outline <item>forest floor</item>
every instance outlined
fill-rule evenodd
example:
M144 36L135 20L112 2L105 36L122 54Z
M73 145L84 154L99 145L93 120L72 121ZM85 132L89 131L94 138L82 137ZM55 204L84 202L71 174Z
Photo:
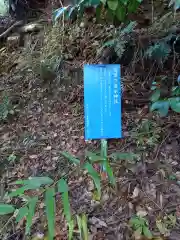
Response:
M149 223L149 227L154 239L164 239L175 240L180 239L180 130L180 115L172 112L167 117L161 118L155 113L149 112L149 92L150 87L146 82L152 82L159 69L154 70L154 66L141 72L136 72L135 62L126 67L122 67L123 97L122 96L123 110L122 114L123 122L123 139L108 140L108 153L126 153L124 159L112 162L113 171L116 177L117 190L110 186L105 182L102 183L102 197L101 201L92 200L92 195L94 188L90 179L85 175L79 175L75 166L67 161L60 153L65 151L77 157L82 161L85 159L85 149L95 152L100 150L100 142L95 140L86 142L84 138L83 81L82 76L74 70L73 66L82 67L84 63L96 63L94 53L104 40L105 35L109 33L112 26L104 28L100 25L91 22L81 29L78 24L64 26L63 44L66 45L66 57L65 66L61 71L61 75L54 77L47 72L38 74L35 67L40 58L36 58L36 50L44 48L39 57L44 57L48 47L52 46L51 52L56 51L62 39L52 38L57 33L47 31L48 46L42 42L42 36L38 36L39 42L25 49L9 49L8 46L0 49L1 75L0 87L1 101L5 93L10 101L8 117L0 121L1 200L5 192L10 188L9 183L19 179L26 179L33 176L48 176L56 180L63 176L67 176L70 189L70 194L72 213L77 214L85 213L88 218L89 239L125 240L134 239L134 233L129 224L129 220L135 215L145 217ZM17 226L12 222L7 222L2 219L1 226L1 239L6 240L24 239L24 221ZM43 215L44 207L43 203L40 209L34 218L33 236L42 231L46 235L47 223ZM56 240L67 239L67 231L60 206L57 210L56 223ZM178 72L179 62L173 69L173 71ZM79 239L77 233L73 239ZM71 40L68 35L70 31ZM169 71L172 74L172 67Z

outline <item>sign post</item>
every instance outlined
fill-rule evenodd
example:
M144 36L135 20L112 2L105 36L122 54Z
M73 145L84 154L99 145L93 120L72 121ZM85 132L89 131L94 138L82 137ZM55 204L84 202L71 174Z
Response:
M122 138L121 113L121 98L120 65L116 64L109 64L105 65L101 64L95 65L84 65L84 104L85 126L85 140L101 139L101 156L105 159L107 159L107 139L118 138Z

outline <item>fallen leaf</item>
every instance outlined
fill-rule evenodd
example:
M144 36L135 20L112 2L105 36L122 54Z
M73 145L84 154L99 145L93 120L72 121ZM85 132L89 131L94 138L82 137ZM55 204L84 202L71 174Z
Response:
M90 222L90 223L97 226L98 225L101 227L106 227L107 229L107 223L106 225L105 221L98 219L100 218L93 217L89 220Z
M134 236L135 240L137 240L141 239L142 233L142 227L140 227L134 232Z
M136 215L139 217L143 217L147 216L147 212L146 211L142 209L142 210L137 211Z
M137 186L134 188L134 190L131 198L133 198L133 199L138 197L140 190Z

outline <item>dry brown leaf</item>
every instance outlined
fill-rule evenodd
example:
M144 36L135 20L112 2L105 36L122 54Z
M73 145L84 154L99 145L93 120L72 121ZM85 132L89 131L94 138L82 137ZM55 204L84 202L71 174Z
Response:
M102 220L98 218L94 217L93 217L88 221L92 222L90 223L97 226L98 225L101 227L106 227L107 228L108 227L105 221Z
M137 186L134 188L134 190L131 198L133 198L133 199L138 197L140 190Z

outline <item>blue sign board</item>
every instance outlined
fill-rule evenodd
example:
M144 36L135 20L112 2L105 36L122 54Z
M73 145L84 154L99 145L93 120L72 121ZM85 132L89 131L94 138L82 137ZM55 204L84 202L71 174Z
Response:
M102 65L84 65L84 102L85 124L85 140L96 139L122 138L121 113L121 95L120 72L120 65L114 64Z

